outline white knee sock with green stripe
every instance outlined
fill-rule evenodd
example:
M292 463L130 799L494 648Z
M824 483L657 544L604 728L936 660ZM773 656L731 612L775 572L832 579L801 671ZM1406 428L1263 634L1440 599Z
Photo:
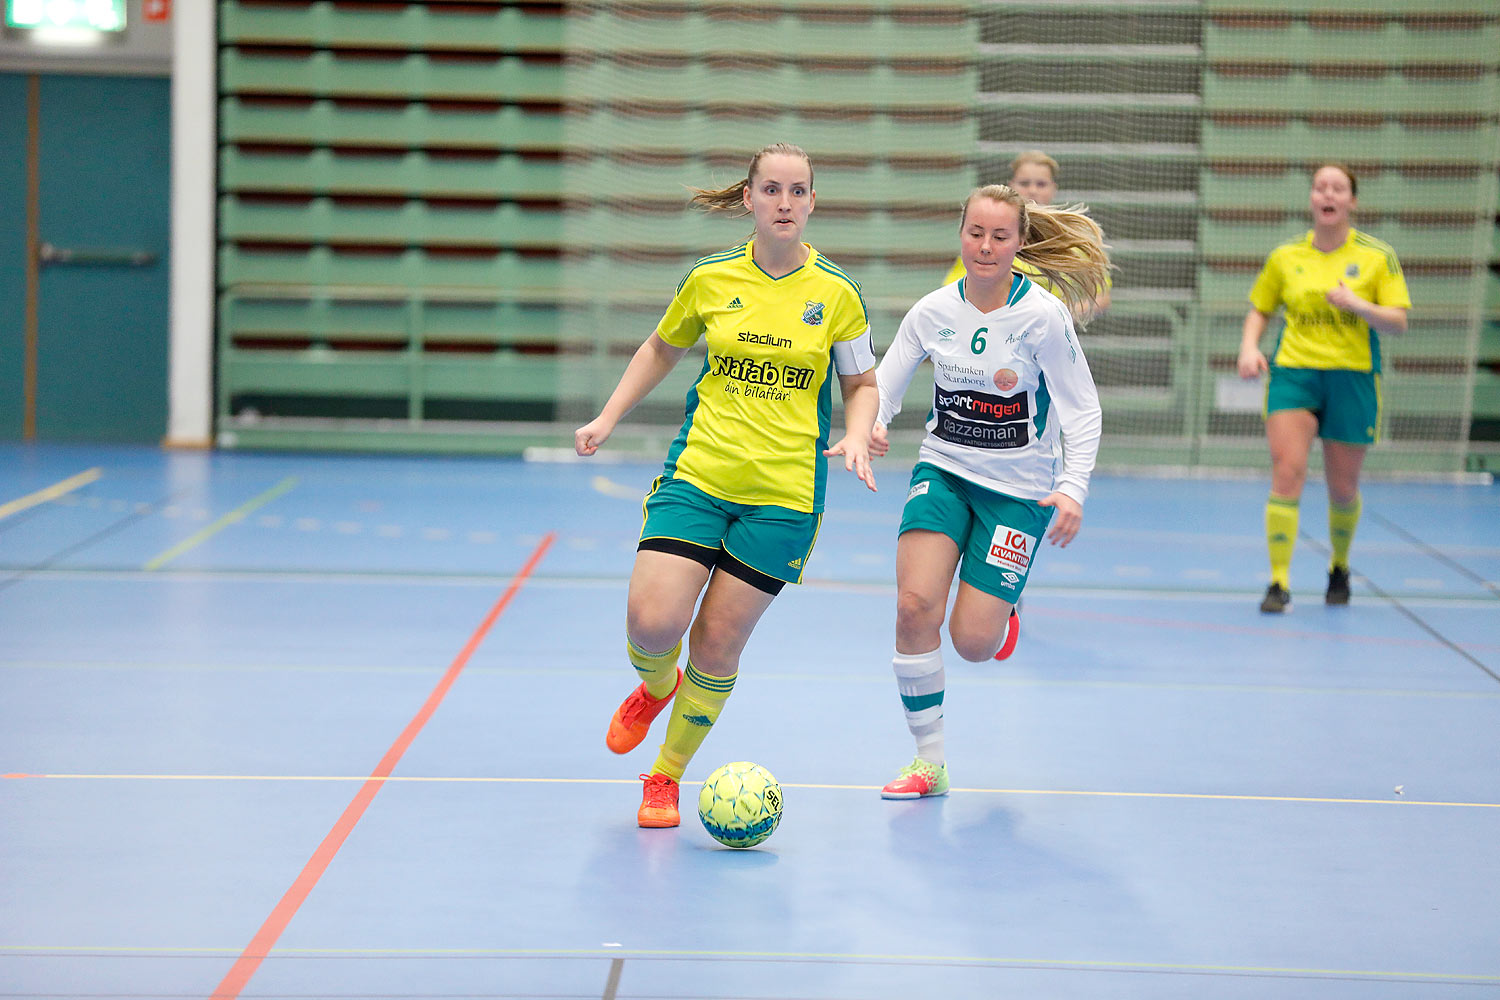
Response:
M945 686L945 675L940 647L926 653L909 655L896 652L892 661L908 727L916 742L918 758L939 765L944 764L943 701Z

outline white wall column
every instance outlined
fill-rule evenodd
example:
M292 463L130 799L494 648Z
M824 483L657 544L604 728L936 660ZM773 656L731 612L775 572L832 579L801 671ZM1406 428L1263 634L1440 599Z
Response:
M216 4L207 0L190 0L173 4L171 186L171 228L169 410L166 446L203 447L212 444L215 226L216 101Z

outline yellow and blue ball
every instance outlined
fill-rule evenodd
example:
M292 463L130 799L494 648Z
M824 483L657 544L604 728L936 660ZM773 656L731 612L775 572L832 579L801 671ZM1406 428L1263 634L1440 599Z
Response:
M735 848L754 847L769 838L778 826L782 813L782 795L780 787L773 775L765 767L751 762L734 762L723 765L710 774L700 789L698 807L700 820L710 835L724 845Z

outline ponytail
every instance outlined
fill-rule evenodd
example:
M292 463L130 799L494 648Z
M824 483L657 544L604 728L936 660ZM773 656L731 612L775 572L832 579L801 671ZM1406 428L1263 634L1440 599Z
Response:
M762 148L753 155L745 178L734 184L718 189L688 188L692 193L690 203L706 211L730 212L739 218L751 214L744 206L743 192L754 182L761 159L768 155L779 154L796 156L808 163L810 181L812 176L812 167L809 155L798 146L788 143L774 143Z
M1111 265L1102 230L1088 214L1086 205L1042 206L1028 200L1007 185L993 184L974 189L964 203L964 218L970 202L979 197L1014 206L1018 213L1023 243L1016 257L1032 267L1044 277L1081 325L1096 312L1098 295L1106 288Z

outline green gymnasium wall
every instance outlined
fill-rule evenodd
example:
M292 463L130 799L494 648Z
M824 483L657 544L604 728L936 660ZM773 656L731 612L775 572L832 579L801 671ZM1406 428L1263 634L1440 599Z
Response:
M1414 296L1411 334L1387 340L1387 441L1371 455L1371 468L1447 472L1486 458L1477 437L1500 410L1494 372L1500 303L1495 221L1500 14L1488 0L1154 3L1071 3L1042 17L1022 5L882 0L506 3L364 5L221 0L217 432L224 446L498 450L569 445L572 428L595 413L690 261L743 239L749 225L688 211L685 188L734 182L754 149L770 141L797 141L814 155L819 204L808 238L863 283L883 347L907 306L941 279L953 257L956 203L975 181L1002 178L1015 151L1040 146L1063 161L1062 200L1086 200L1107 230L1118 266L1112 307L1084 336L1106 409L1105 464L1262 465L1260 422L1227 388L1249 281L1271 246L1306 227L1307 166L1329 156L1352 161L1361 174L1361 225L1398 249ZM686 364L637 411L616 444L656 452L679 423L681 394L697 367ZM903 448L915 442L916 426L897 426Z
M27 77L3 72L0 76L0 120L12 123L12 127L0 131L0 190L11 194L0 198L0 301L7 303L6 314L0 325L0 438L15 439L22 437L25 411L24 402L27 221L26 197L27 181Z

